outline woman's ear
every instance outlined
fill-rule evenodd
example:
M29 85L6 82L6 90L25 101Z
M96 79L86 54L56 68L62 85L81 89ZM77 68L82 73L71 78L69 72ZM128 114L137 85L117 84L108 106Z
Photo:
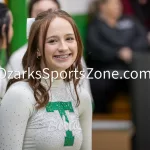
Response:
M39 49L37 49L37 57L41 57L41 53Z
M6 49L7 47L7 43L5 30L6 28L6 24L3 24L2 29L1 33L2 31L2 44L1 48Z
M5 32L6 28L6 24L3 24L2 27L2 36L5 37L6 37L6 33Z

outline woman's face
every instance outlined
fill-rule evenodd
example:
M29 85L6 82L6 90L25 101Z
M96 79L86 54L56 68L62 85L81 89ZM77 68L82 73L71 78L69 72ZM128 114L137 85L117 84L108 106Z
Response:
M106 0L108 1L104 4L102 4L102 9L101 9L103 13L108 14L106 15L113 17L111 18L118 19L122 14L122 5L120 0Z
M70 67L74 62L76 59L78 50L77 43L73 29L70 23L66 20L62 18L58 17L51 22L49 27L48 30L45 43L45 55L46 61L48 66L51 71L59 71L57 72L63 71Z
M58 7L56 3L54 1L50 0L41 0L37 2L33 5L33 6L31 14L31 17L36 18L36 16L40 13L44 11L47 11L49 9L54 9L54 10L58 9Z
M12 39L13 35L13 17L11 11L8 12L10 19L9 29L8 36L8 42L10 43Z

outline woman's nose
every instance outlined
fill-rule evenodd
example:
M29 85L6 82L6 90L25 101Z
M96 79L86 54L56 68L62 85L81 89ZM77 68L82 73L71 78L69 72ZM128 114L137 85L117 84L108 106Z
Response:
M61 41L61 42L58 49L60 51L64 51L68 50L68 47L66 42L65 41Z

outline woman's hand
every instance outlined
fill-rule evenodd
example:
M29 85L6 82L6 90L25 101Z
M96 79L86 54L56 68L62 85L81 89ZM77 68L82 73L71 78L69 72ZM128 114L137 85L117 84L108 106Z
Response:
M120 49L119 54L119 58L126 62L126 63L130 63L132 59L132 50L128 47L124 47Z

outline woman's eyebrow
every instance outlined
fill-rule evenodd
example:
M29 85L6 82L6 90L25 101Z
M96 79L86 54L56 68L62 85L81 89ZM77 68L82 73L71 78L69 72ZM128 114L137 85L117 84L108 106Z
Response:
M55 35L54 35L47 37L46 40L50 39L51 38L57 38L59 36ZM74 36L74 34L73 33L69 33L64 36Z
M69 33L65 35L68 35L66 36L72 35L70 36L74 35L73 36L75 35L73 33Z
M57 38L59 36L53 35L51 36L46 38L46 40L50 39L51 38Z

